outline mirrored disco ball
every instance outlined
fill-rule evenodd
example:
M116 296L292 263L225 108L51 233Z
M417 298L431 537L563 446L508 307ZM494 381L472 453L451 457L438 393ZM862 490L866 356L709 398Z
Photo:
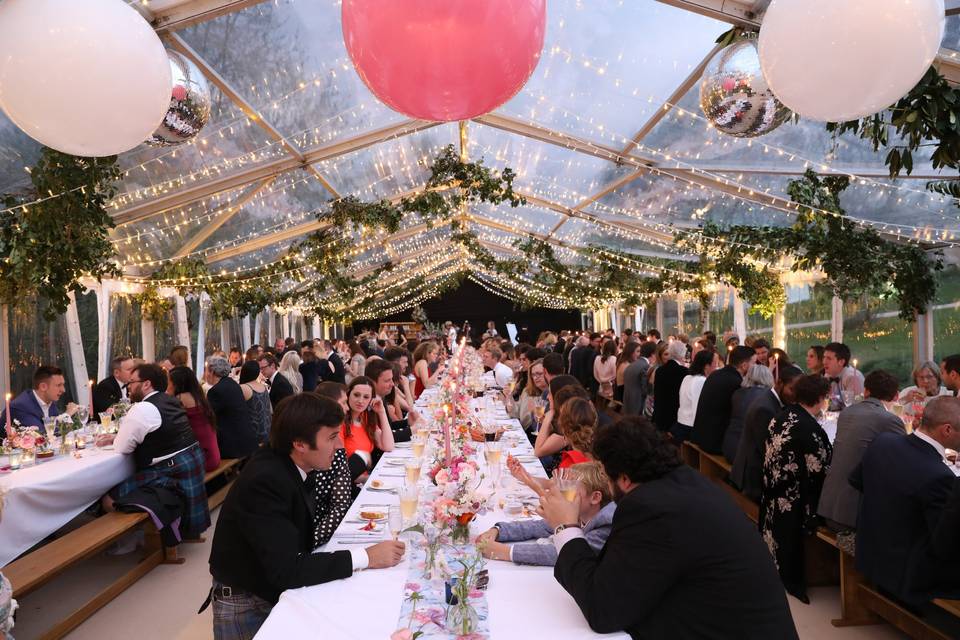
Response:
M211 98L209 86L206 79L197 67L183 55L175 51L167 50L171 68L172 84L170 106L164 119L147 143L153 146L175 146L188 142L197 136L209 120L211 112Z
M792 113L774 96L762 74L759 58L757 38L753 36L735 43L718 52L706 67L700 85L700 105L705 116L717 130L729 135L748 138L762 136L776 129L791 117Z

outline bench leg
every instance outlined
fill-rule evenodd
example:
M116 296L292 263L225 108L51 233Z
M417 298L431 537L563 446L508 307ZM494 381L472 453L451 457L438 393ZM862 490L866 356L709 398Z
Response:
M859 586L863 583L863 576L854 568L854 558L840 550L840 579L841 601L841 617L830 621L834 627L856 626L878 624L885 622L863 603Z

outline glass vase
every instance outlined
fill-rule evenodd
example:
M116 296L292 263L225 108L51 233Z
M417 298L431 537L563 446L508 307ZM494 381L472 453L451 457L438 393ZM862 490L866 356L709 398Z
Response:
M451 540L454 545L464 545L470 543L470 523L476 515L472 513L467 513L459 516L451 531Z
M445 624L447 631L456 636L468 636L476 631L479 626L479 617L473 606L461 599L456 605L448 606Z

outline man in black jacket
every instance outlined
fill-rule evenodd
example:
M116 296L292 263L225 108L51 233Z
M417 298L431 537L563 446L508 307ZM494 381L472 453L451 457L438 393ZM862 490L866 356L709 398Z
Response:
M230 377L231 368L227 359L221 356L212 356L207 359L204 375L205 381L211 385L207 393L207 398L216 418L217 439L222 459L245 458L256 450L259 444L258 437L242 392L240 385Z
M679 405L679 392L684 377L688 375L688 369L681 363L686 354L686 345L679 341L675 340L668 345L666 354L667 362L654 371L654 390L653 421L659 431L666 431L673 427L676 422Z
M571 375L578 379L583 387L595 395L600 386L594 376L594 361L599 356L602 337L600 333L592 333L588 341L584 335L579 339L575 350L571 352L570 357L569 370Z
M321 375L323 381L337 382L341 384L345 384L345 369L343 361L333 348L330 341L324 339L319 341L319 346L315 349L318 358L326 361L326 366L322 368Z
M129 381L135 367L133 358L126 356L117 356L111 362L111 375L98 383L93 390L93 402L95 415L89 417L94 420L98 420L99 415L121 400L127 398L126 386Z
M798 637L773 560L754 527L723 490L681 462L675 448L643 418L622 418L613 428L597 431L593 452L613 482L617 508L606 545L597 555L585 541L578 521L579 499L569 502L551 486L541 500L541 513L554 532L553 541L558 551L554 577L575 600L591 628L598 633L625 631L633 638L683 638L757 640L794 640Z
M312 472L329 469L336 451L344 446L339 433L344 414L338 402L313 394L300 394L285 401L271 429L270 446L262 448L251 459L230 491L221 509L212 545L210 563L213 585L204 608L212 600L214 608L214 640L249 640L255 635L284 590L317 584L348 577L357 570L395 566L403 556L404 543L390 540L365 548L355 548L328 553L311 553L315 506Z
M281 401L295 393L292 386L285 376L281 375L278 370L278 362L275 356L266 352L258 360L261 374L270 390L270 398L272 406L276 408Z
M735 391L740 388L743 378L747 371L756 361L756 354L753 348L739 345L733 349L727 365L711 374L704 383L699 398L691 439L695 444L708 453L721 455L724 436L730 421L732 410L732 397Z

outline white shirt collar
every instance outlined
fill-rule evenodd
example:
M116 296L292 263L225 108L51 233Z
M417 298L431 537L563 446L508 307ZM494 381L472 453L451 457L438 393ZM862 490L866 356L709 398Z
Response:
M156 390L153 391L143 397L143 400L145 400L160 392Z
M920 430L916 429L912 433L922 440L929 444L935 448L942 459L945 458L945 447L941 444Z
M34 396L44 413L44 415L48 413L52 403L48 403L43 401L39 395L35 390L31 390Z
M773 387L772 389L771 387L770 391L775 397L782 406L783 403L780 397Z
M301 477L302 481L306 482L307 476L309 474L302 469L297 465L295 463L295 466L299 473Z
M279 371L275 371L275 372L269 379L270 384L272 385L276 377L279 373Z
M121 393L121 398L127 398L127 392L126 385L114 376L114 379L117 383L120 389Z

